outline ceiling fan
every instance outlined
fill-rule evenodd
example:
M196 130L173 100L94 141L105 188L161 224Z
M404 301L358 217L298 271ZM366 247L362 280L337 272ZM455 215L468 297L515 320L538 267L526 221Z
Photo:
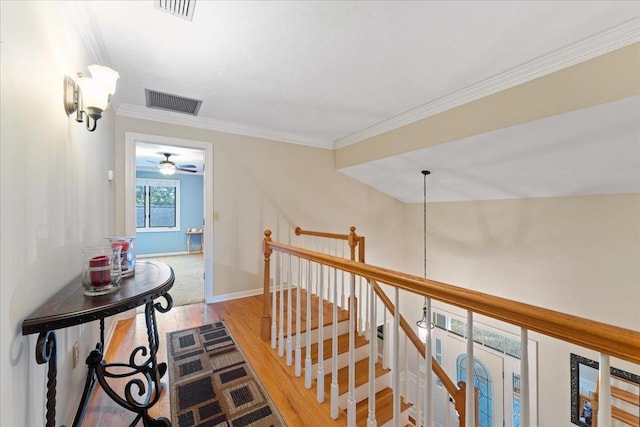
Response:
M157 163L158 167L160 173L166 175L172 175L177 171L181 171L195 173L197 172L197 166L192 164L184 165L177 165L172 161L170 159L171 153L159 153L165 156L165 159ZM149 162L155 163L157 162L150 161Z

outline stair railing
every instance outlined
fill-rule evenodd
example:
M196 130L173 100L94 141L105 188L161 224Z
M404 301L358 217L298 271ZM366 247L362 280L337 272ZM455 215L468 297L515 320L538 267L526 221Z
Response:
M263 242L264 262L264 295L269 296L271 278L270 259L274 251L282 255L292 256L322 266L319 271L337 269L349 273L353 284L356 277L361 277L373 284L378 282L467 310L468 363L467 370L470 378L473 371L473 312L521 327L522 379L521 390L528 390L526 349L528 330L599 352L601 368L609 366L609 357L615 357L634 364L640 364L640 332L531 305L391 270L271 241L271 232L267 229ZM267 341L271 335L272 298L266 297L264 302L261 335ZM467 389L465 402L467 415L465 425L472 426L476 424L474 390ZM610 423L611 408L609 403L600 401L597 424L606 425ZM608 369L600 369L600 394L608 395ZM521 398L522 412L521 426L529 426L528 401L523 394ZM374 293L372 293L370 310L375 310ZM370 334L372 345L374 335ZM371 288L375 293L375 285Z
M355 293L355 280L351 280L352 288L349 292L349 313L354 313L354 299L358 304L357 313L354 317L354 326L362 335L369 336L370 332L369 314L370 298L378 297L384 306L385 324L387 312L395 318L395 306L386 295L380 286L376 284L371 290L371 296L366 291L363 300L362 287L362 279L359 284L358 298L351 298ZM355 227L350 227L350 234L344 234L330 233L306 230L296 227L295 236L308 236L347 242L349 247L349 256L352 261L357 258L360 263L365 261L365 236L358 236L355 232ZM460 425L464 425L465 397L464 387L458 388L448 376L435 359L431 358L430 366L441 381L454 402L456 411L460 414ZM425 346L403 316L398 313L401 328L405 335L405 371L407 364L406 354L407 356L406 340L409 340L424 361L425 357ZM332 349L332 359L331 406L331 412L335 419L338 411L337 402L337 378L335 374L337 370L336 343L334 339ZM327 295L328 300L336 303L333 307L333 327L335 328L337 323L335 318L338 305L345 307L344 276L342 282L342 300L337 297L338 290L337 269L334 269L333 281L334 286L328 288L333 289L333 295L330 290ZM321 248L318 244L312 245L316 251L322 251L326 253L344 256L344 250L340 250L338 246ZM407 381L405 377L403 393L396 393L395 397L394 408L397 412L400 403L400 394L407 399ZM349 371L349 391L353 390L353 370L352 367ZM319 382L322 383L324 373L320 364L318 374ZM305 379L305 385L310 389L311 376L307 375ZM387 340L384 340L385 349L384 366L387 369L386 362ZM374 402L370 401L372 408L370 408L371 416L375 416ZM418 419L420 415L420 399L418 397L417 409ZM296 376L299 376L299 364L296 358ZM398 377L399 369L395 367L394 382ZM321 402L325 397L318 392L318 401ZM280 324L283 324L283 311L280 311ZM366 324L362 321L362 312L366 312L365 316ZM355 403L350 395L348 402L351 405ZM291 296L289 285L288 280L287 289L287 295ZM416 385L418 396L420 387L419 380ZM365 285L371 285L370 280L364 280ZM362 309L364 299L368 300L366 306ZM291 338L286 338L287 346L291 342ZM305 360L305 367L309 365L311 361ZM398 343L393 346L394 351L398 349ZM331 334L335 336L338 332L334 329ZM280 341L283 342L282 327ZM322 389L323 384L319 384L318 389ZM289 310L287 318L291 319ZM275 347L272 335L272 346ZM287 359L287 364L290 365L290 359ZM299 329L295 337L299 337ZM307 333L307 341L311 335ZM350 367L354 361L350 359ZM399 385L393 388L399 390ZM374 369L375 362L370 368ZM324 289L320 294L324 296ZM302 283L299 279L298 286ZM301 321L298 317L297 324ZM374 360L374 355L369 359ZM282 349L279 353L282 357ZM296 357L298 355L296 346ZM296 306L300 306L298 301ZM290 299L288 305L290 308ZM398 360L397 356L394 360Z

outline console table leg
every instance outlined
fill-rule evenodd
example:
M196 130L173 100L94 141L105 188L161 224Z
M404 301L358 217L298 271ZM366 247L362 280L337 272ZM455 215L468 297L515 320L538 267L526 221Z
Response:
M57 360L57 353L56 336L55 331L48 331L39 334L36 349L36 360L38 364L48 363L47 384L46 419L46 427L55 427L56 408Z

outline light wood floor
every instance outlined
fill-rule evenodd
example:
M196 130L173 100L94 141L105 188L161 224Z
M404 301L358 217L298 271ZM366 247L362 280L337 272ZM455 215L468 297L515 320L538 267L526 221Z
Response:
M202 303L176 307L164 314L157 313L157 318L161 341L158 357L159 361L167 361L165 334L171 331L179 330L223 320L244 352L288 426L346 426L346 417L341 410L339 420L330 419L329 403L320 404L316 403L316 389L308 390L304 388L304 380L293 376L294 368L286 366L284 358L280 358L271 350L269 342L264 342L259 339L262 308L262 295L207 305ZM105 357L107 362L126 361L132 349L138 345L146 342L146 329L143 315L139 314L135 318L119 322ZM132 414L118 406L97 386L86 414L83 425L88 426L128 426L134 417ZM163 379L165 386L160 401L152 408L151 415L156 418L162 416L170 418L170 407L167 374Z

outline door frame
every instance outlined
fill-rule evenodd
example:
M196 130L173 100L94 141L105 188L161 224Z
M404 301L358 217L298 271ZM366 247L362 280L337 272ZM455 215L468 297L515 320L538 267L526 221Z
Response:
M125 235L135 235L136 231L135 199L136 175L136 142L156 143L164 145L204 150L203 190L204 222L204 231L202 238L204 253L204 285L205 303L213 302L214 272L213 229L214 225L213 184L213 143L204 141L130 132L125 132L125 175L124 179L125 195Z

